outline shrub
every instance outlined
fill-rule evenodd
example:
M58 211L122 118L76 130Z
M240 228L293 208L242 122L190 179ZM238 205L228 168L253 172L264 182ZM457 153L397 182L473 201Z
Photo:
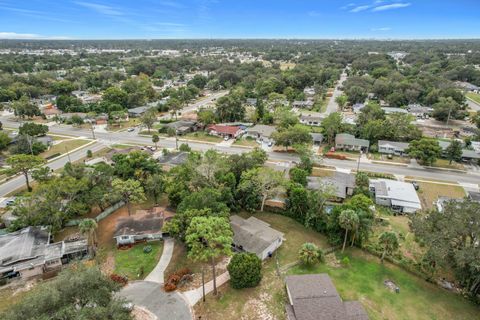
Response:
M124 286L128 283L128 279L126 277L116 274L111 274L110 277L111 280Z
M166 292L170 292L176 290L177 286L175 284L171 283L168 283L168 282L164 284L164 289Z
M255 254L251 253L240 253L234 255L227 267L231 277L230 282L231 286L236 289L246 288L250 287L254 287L258 285L262 278L261 270L262 266L261 260Z
M87 150L87 154L86 154L88 158L92 158L93 156L92 150Z
M151 245L148 245L143 247L143 252L145 253L149 253L153 250L152 249Z
M351 266L350 265L350 259L346 256L341 260L341 264L345 267Z
M183 143L179 146L179 150L183 152L189 152L191 151L191 147L187 144L185 143Z
M303 264L308 265L313 265L317 263L318 262L323 260L323 251L318 248L315 244L311 243L304 243L299 251L299 259Z

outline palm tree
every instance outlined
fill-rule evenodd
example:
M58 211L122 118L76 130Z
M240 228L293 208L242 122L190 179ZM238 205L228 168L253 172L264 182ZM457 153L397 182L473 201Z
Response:
M383 248L383 252L381 258L381 259L382 264L387 253L391 254L392 253L398 249L399 245L398 238L396 233L391 231L386 231L379 235L379 242Z
M87 236L87 240L89 248L90 254L93 254L96 243L96 230L98 226L96 220L88 218L89 219L84 219L79 223L79 227L80 233Z
M350 209L349 209L342 211L339 216L339 224L345 231L344 241L343 243L342 252L343 254L345 248L348 234L349 231L354 229L359 223L359 218L355 211Z
M320 252L318 248L315 244L311 243L304 243L301 248L299 252L299 258L302 262L303 263L307 265L312 265L316 263L316 262L320 260Z

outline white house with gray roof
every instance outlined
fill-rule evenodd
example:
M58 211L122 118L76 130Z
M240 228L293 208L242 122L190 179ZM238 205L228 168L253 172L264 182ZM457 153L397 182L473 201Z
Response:
M370 186L369 184L370 191L374 193L376 204L387 206L400 213L414 213L417 211L422 209L421 203L414 186L410 183L386 179L378 179L374 180L370 180Z
M247 219L244 219L237 215L230 216L230 224L234 233L232 246L237 250L246 252L255 253L259 258L263 260L271 256L276 249L280 247L283 241L284 234L270 227L269 224L252 216Z
M402 156L405 154L405 150L409 148L409 143L383 140L379 140L378 143L378 151L379 153L392 154Z
M337 134L335 138L335 148L338 149L354 151L365 151L369 149L370 144L369 140L361 139L359 139L352 135L347 133L340 133L342 134Z

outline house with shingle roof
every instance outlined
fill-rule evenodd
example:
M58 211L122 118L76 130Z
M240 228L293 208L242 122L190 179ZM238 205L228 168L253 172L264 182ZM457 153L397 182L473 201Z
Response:
M271 256L276 249L282 245L284 234L270 227L268 223L254 217L253 216L247 219L244 219L237 215L230 216L230 224L234 233L233 242L234 249L247 252L254 253L261 259L263 260Z
M342 301L342 300L328 274L310 274L308 275L290 275L285 278L288 301L286 307L287 320L369 320L368 315L359 301Z
M369 148L370 144L369 140L361 139L359 139L352 135L347 133L340 133L342 134L337 134L335 138L335 148L338 149L354 151L365 151Z

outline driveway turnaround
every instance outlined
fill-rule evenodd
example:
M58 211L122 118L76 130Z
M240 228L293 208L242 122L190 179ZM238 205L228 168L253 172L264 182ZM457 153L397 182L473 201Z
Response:
M144 281L138 281L130 283L120 291L119 295L123 297L137 306L145 308L156 316L158 320L170 319L181 320L192 320L192 312L187 302L180 293L174 292L165 292L162 285L156 282Z

